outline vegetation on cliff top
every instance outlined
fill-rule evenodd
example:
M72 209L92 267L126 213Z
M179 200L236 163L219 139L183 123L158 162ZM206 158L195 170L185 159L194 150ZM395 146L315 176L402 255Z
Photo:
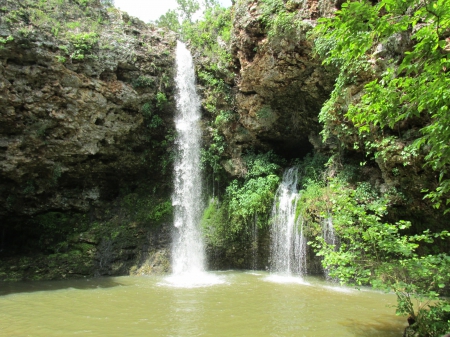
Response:
M361 138L370 133L378 135L375 139L376 145L375 155L382 155L382 138L388 132L395 138L400 138L405 131L402 125L411 120L420 119L424 121L424 126L419 129L421 135L404 147L405 165L408 165L408 157L425 153L425 163L438 173L438 184L435 190L427 190L425 197L433 200L435 208L445 208L450 202L450 179L448 173L450 162L450 122L448 108L450 101L448 90L450 83L448 72L450 68L450 2L446 0L432 1L397 1L385 0L373 5L364 1L345 3L334 18L320 20L316 30L317 38L317 50L327 63L339 67L340 73L332 97L321 112L321 118L325 125L327 132L333 132L333 120L346 118L352 122L358 130ZM374 79L365 84L365 89L361 98L345 104L346 86L357 81L362 71L373 74ZM393 44L401 45L395 47L396 57L389 58L388 53Z

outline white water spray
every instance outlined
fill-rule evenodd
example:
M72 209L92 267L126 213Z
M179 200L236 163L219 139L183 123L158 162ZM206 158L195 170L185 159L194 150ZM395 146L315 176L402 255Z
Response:
M272 214L273 223L271 229L271 271L288 275L297 274L301 275L306 273L306 240L302 234L303 223L302 218L295 222L295 214L299 195L297 190L298 174L298 167L293 167L285 171L282 181L276 193Z
M174 238L172 250L172 264L173 274L166 280L173 285L181 287L195 287L218 283L216 277L205 272L205 266L204 246L199 226L203 208L202 199L202 181L200 173L200 153L201 135L200 120L201 116L200 109L200 100L195 89L195 75L192 57L184 43L178 41L176 51L177 73L176 77L177 95L177 109L175 121L177 133L176 142L176 157L174 165L174 192L172 198L174 209Z

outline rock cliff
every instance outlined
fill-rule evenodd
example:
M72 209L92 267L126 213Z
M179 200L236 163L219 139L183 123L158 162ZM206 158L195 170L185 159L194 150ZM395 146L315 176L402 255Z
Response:
M247 131L242 133L242 128L237 127L235 132L227 136L232 147L240 147L251 146L274 149L285 157L300 157L313 149L308 139L315 136L320 130L318 115L322 105L327 99L333 88L335 77L334 71L322 66L321 60L314 56L312 40L306 38L319 16L330 14L335 8L331 3L325 2L320 6L315 2L292 2L291 10L302 23L301 30L294 32L288 32L279 35L269 34L270 9L264 8L264 3L255 1L237 1L234 8L233 34L231 49L236 71L236 109L239 116L239 123ZM235 156L240 153L234 151Z
M174 88L173 81L175 35L158 29L113 8L105 8L99 2L91 1L87 7L71 1L48 2L44 8L35 2L15 2L9 1L0 18L0 185L0 218L1 248L6 255L24 245L37 245L45 226L55 225L54 233L64 221L48 221L47 214L91 214L89 222L99 220L102 216L94 216L95 208L105 211L111 207L111 202L126 191L131 192L144 183L151 191L159 180L170 181L171 144L173 139ZM83 220L71 224L75 233ZM55 14L58 23L59 31L52 24ZM137 243L132 243L133 250L137 251Z
M145 117L144 104L149 103L154 105L159 91L173 99L172 72L174 59L171 51L175 42L172 36L162 38L162 31L154 31L143 23L121 12L107 14L111 22L106 29L112 30L101 38L109 41L110 48L100 44L81 60L69 58L63 63L59 60L68 41L58 39L33 26L25 36L13 25L9 25L2 19L0 34L4 38L11 36L13 40L5 44L0 51L0 107L2 111L0 123L1 175L0 216L11 212L30 215L50 209L76 209L86 211L93 202L100 199L111 199L116 195L123 181L134 179L136 175L149 169L146 162L153 162L158 153L146 151L151 145L151 139L164 139L164 131L157 128L149 129ZM165 107L156 112L170 127L172 110ZM114 46L122 38L121 45Z

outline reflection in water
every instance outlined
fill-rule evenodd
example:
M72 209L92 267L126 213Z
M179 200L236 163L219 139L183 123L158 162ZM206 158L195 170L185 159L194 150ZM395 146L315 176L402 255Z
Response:
M283 284L287 284L291 283L294 284L309 285L309 283L304 280L304 279L297 276L282 274L271 274L265 278L266 281Z
M171 318L172 323L170 335L179 337L188 336L197 336L201 335L202 327L202 323L205 319L203 314L205 310L204 307L204 297L202 292L198 292L182 290L174 292L173 300L171 303L171 311L173 315Z
M50 291L69 288L82 289L89 290L87 289L107 288L120 286L124 285L111 278L93 278L95 279L90 279L66 281L52 281L30 282L0 282L0 296L12 294L17 293L27 292Z
M97 285L116 284L111 287L93 287L83 288L79 285L86 281L75 281L44 283L15 283L20 292L14 292L0 297L0 329L2 336L31 336L40 337L68 336L78 334L92 336L178 336L182 337L199 336L295 336L318 337L340 336L345 337L392 337L401 335L405 320L395 316L394 309L386 306L395 304L395 296L371 291L357 291L352 289L335 287L319 278L305 277L307 284L287 283L264 272L253 273L223 272L216 275L227 282L213 286L196 288L177 288L165 285L163 277L123 277L98 280ZM33 287L42 284L45 291L22 292L28 285Z

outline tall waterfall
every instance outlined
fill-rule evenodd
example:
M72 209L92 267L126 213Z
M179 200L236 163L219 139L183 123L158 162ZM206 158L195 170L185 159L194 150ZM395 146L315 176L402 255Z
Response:
M204 248L199 227L202 209L202 182L200 172L200 148L201 140L200 117L200 100L195 89L195 75L192 57L184 43L178 42L176 52L177 73L176 77L177 95L177 108L175 123L177 132L176 143L176 156L174 168L174 192L172 198L174 209L174 224L176 232L173 245L172 256L173 274L196 273L204 271Z
M202 196L202 181L200 171L200 155L201 135L200 120L201 116L200 109L200 100L195 89L195 75L192 57L184 43L178 41L176 51L177 73L176 77L177 95L177 110L175 118L175 124L177 132L176 141L176 157L174 165L174 192L172 198L174 209L174 234L172 252L172 264L173 274L167 280L176 286L186 287L199 286L214 283L213 276L205 273L205 261L204 246L199 226L203 209Z
M306 271L306 240L302 234L302 219L295 220L295 214L299 195L297 190L298 174L298 167L293 167L286 170L281 183L277 190L272 211L272 217L273 223L271 229L271 271L288 275L295 274L303 275Z

